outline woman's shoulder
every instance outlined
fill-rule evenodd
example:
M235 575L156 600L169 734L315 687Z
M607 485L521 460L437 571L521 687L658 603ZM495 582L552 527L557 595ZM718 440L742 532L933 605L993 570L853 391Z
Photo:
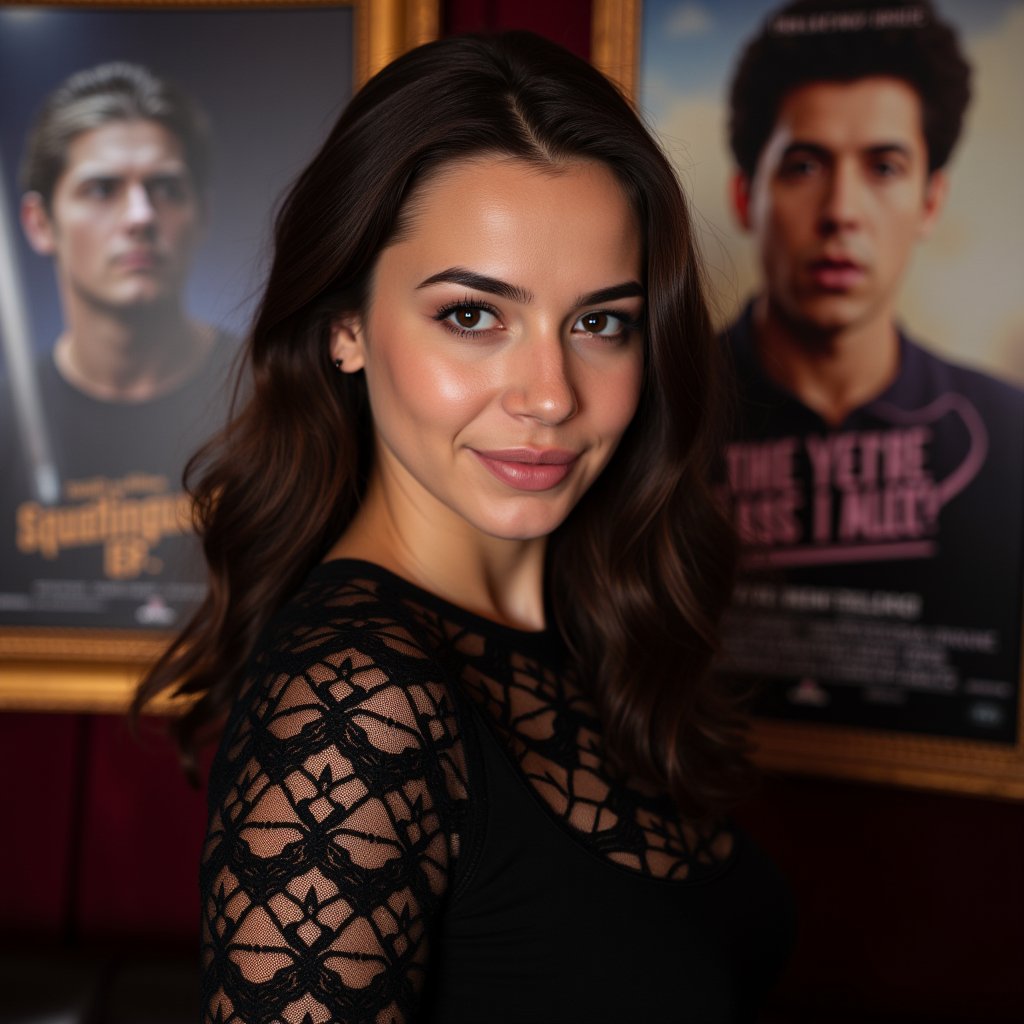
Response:
M263 636L260 653L267 652L283 657L292 656L302 660L327 648L352 644L378 652L388 663L421 662L430 656L430 641L415 629L414 619L402 602L386 571L368 562L345 560L316 565L308 574L301 587L273 619Z
M431 679L442 683L443 673L432 651L429 638L416 628L415 620L389 582L387 574L368 563L348 561L322 564L314 568L296 593L271 621L256 649L255 664L283 672L306 672L312 666L339 668L352 660L365 667L371 662L381 673L401 673L408 683Z
M208 796L213 832L226 820L252 828L294 819L306 802L323 797L323 812L335 816L358 805L390 806L400 793L418 792L417 807L431 808L447 837L460 836L466 830L474 741L467 742L466 716L444 669L416 634L400 604L366 573L336 571L314 571L263 633L224 731L210 771Z
M385 576L357 563L333 563L315 568L289 602L273 618L256 646L237 705L225 731L227 748L241 754L240 746L286 743L281 755L325 743L340 744L368 753L455 752L462 739L455 686L397 595L389 590Z

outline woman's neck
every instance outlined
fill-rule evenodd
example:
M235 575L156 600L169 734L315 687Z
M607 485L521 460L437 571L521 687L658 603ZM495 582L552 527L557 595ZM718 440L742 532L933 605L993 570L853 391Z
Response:
M537 630L545 628L544 585L544 562L547 539L511 540L484 536L458 517L443 523L431 510L392 499L388 488L374 474L358 513L325 558L357 558L375 563L458 606L489 619L518 629Z

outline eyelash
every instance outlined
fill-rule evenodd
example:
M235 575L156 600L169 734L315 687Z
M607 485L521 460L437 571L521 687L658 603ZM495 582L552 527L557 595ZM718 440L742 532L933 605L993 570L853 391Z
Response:
M433 317L448 330L460 337L474 337L487 334L489 330L469 330L461 328L447 319L453 312L462 309L480 310L498 318L497 310L485 303L469 299L447 304L439 309ZM643 318L631 318L621 310L601 309L592 309L576 318L578 320L585 316L604 315L614 318L621 324L621 330L615 335L601 335L591 332L583 332L610 342L623 342L636 332L643 329Z
M631 335L642 330L644 325L643 317L632 317L620 310L598 308L589 310L576 319L578 320L588 316L605 315L618 321L620 325L620 331L612 335L602 335L592 332L583 332L610 342L625 342Z
M439 321L448 330L460 337L480 336L488 331L472 330L465 330L447 319L454 311L465 309L480 310L498 318L498 312L492 307L483 302L464 300L447 304L438 310L433 319Z

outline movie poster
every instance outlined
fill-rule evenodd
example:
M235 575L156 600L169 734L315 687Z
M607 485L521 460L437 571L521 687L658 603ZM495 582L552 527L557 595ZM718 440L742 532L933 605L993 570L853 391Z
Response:
M849 3L776 15L781 5L762 0L729 3L644 2L639 103L657 126L697 209L718 319L738 377L738 409L722 459L721 491L743 541L742 575L726 625L722 673L758 686L758 713L769 717L1010 743L1016 742L1020 692L1024 511L1024 304L1018 278L1024 262L1024 205L1016 177L1024 157L1024 125L1016 110L1024 88L1024 4L1017 0L940 0L934 8L914 3ZM883 35L928 40L933 16L948 24L970 69L970 97L959 138L938 179L914 177L920 156L899 132L906 102L922 104L897 76L868 63L863 76L815 90L793 85L744 175L729 144L729 90L743 46L762 29L785 41L774 68L798 66L802 46L855 48L854 36L870 39L876 55ZM880 349L865 328L861 348L829 349L839 320L862 294L885 285L894 295L890 337ZM901 175L919 184L918 207L894 206Z
M7 627L174 628L202 598L204 573L181 473L189 456L224 422L230 399L231 371L265 273L272 215L281 192L312 155L352 92L354 43L352 8L105 9L7 6L0 8L0 91L5 96L0 132L0 265L0 574L0 625Z

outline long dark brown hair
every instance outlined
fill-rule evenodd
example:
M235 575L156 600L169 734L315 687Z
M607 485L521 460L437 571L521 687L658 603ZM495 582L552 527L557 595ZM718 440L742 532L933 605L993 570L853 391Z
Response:
M376 257L403 228L402 215L412 191L443 164L489 153L535 162L598 161L614 172L636 212L644 238L647 303L644 376L638 412L605 472L550 541L547 578L554 618L604 721L608 753L618 767L670 792L690 813L717 810L745 778L742 736L732 707L708 672L717 641L717 621L731 590L735 541L708 488L707 473L714 450L722 387L688 208L670 164L627 102L593 67L546 40L522 32L486 37L455 37L422 46L387 66L354 97L314 160L294 184L276 219L274 263L248 345L248 398L223 432L195 457L187 470L209 571L209 592L201 608L140 685L136 710L166 688L198 697L175 726L186 751L219 725L240 686L260 631L351 521L365 487L372 455L372 425L363 374L336 374L328 354L332 325L340 315L363 310Z

